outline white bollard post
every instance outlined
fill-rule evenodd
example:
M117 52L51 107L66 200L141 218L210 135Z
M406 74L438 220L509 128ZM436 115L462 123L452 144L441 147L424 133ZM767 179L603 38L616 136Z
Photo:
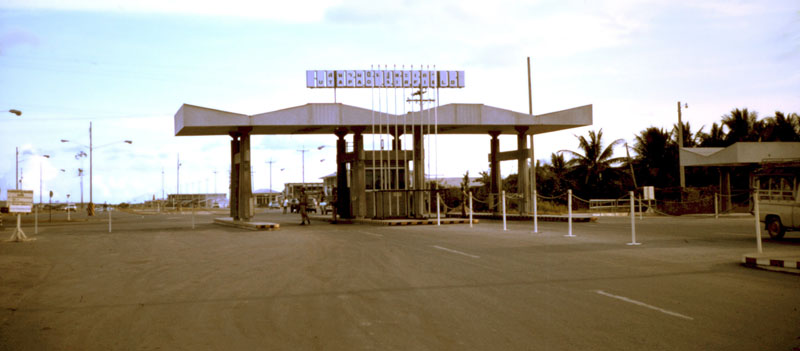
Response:
M34 205L35 223L35 227L34 234L38 234L38 207Z
M757 240L757 250L759 254L763 252L761 236L760 216L759 205L758 192L757 188L754 193L754 204L755 224Z
M469 215L469 220L470 228L474 227L473 226L473 199L471 191L469 193L469 206L470 210Z
M506 231L507 231L506 215L506 206L505 195L505 191L502 191L502 201L503 221L503 230Z
M636 242L635 220L635 215L634 211L635 205L635 198L634 193L635 192L631 191L629 192L630 198L630 208L631 226L632 238L632 242L627 244L628 245L639 245L641 244Z
M195 229L195 213L194 204L193 201L191 205L192 225L192 229Z
M572 203L572 191L570 188L568 191L568 235L564 235L567 237L574 237L572 229L572 211L571 207Z
M441 225L440 220L440 195L437 191L436 203L437 201L436 205L437 209L436 208L437 216L437 226L439 226Z
M112 233L112 217L110 207L106 207L105 209L108 213L109 225L109 233Z
M718 204L718 193L715 192L714 195L714 203L715 219L718 219L719 217Z
M642 220L643 220L642 202L642 196L643 195L639 194L639 200L638 204L639 210L639 219Z
M537 199L538 195L536 190L534 190L533 193L533 207L534 227L534 233L538 233L538 212Z

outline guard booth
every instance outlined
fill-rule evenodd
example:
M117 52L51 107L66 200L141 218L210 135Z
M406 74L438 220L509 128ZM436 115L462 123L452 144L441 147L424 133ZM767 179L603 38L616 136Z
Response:
M397 159L394 151L380 153L373 151L368 158L374 160L374 163L367 161L366 170L367 216L378 219L397 218L413 218L414 216L411 205L416 192L410 188L409 160ZM387 160L375 160L380 157L387 157Z

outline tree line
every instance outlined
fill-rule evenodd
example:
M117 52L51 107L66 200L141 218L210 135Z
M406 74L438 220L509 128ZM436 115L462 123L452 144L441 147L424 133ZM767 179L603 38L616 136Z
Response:
M621 138L605 144L602 129L588 132L588 136L578 136L578 150L561 150L551 154L549 163L537 167L537 191L547 194L557 194L571 188L575 192L589 198L615 198L631 189L645 185L661 188L679 187L678 136L680 128L676 122L669 130L653 126L646 128L634 136L633 145L629 145ZM713 123L707 132L702 127L694 132L689 122L683 122L683 147L726 147L740 141L763 142L781 141L792 142L800 141L800 117L797 113L785 114L777 110L774 115L759 120L756 111L736 108L722 117L721 121ZM702 167L691 167L686 169L686 178L693 180L692 186L706 186L716 184L718 178ZM630 148L630 155L615 156L613 149L622 144L626 144L626 154Z
M574 150L560 150L551 154L549 162L536 162L537 191L544 196L558 196L570 189L578 196L585 198L617 198L626 194L629 190L643 186L654 186L660 189L679 189L678 134L680 129L677 123L668 129L651 126L634 135L632 146L622 139L605 142L602 130L590 130L587 135L576 135L579 147ZM703 127L695 131L689 122L683 122L683 147L726 147L740 141L763 142L779 141L794 142L800 141L800 117L797 113L785 114L777 110L773 116L760 119L755 111L735 108L728 114L722 116L720 122L714 122L706 132ZM701 167L688 167L686 171L687 186L706 187L718 184L717 171ZM488 172L482 171L478 180L483 185L478 190L476 197L484 198L488 192L490 177ZM512 174L503 180L503 191L517 193L517 174ZM625 155L614 155L614 148L625 144ZM467 186L469 174L465 174L462 189Z

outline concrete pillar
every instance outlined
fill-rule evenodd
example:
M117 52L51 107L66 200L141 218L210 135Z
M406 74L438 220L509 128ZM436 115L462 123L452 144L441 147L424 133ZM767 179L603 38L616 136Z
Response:
M422 218L424 213L424 199L425 195L424 190L425 175L424 162L423 137L422 126L414 126L413 145L414 162L413 185L413 216L416 218Z
M232 139L231 142L231 168L229 182L229 187L230 199L229 203L230 215L234 220L238 220L238 202L239 194L238 196L239 188L239 168L240 170L239 151L240 145L238 133L233 132L229 133Z
M347 133L347 128L338 128L335 132L335 134L338 138L336 146L337 146L337 184L336 203L338 216L345 218L352 218L351 211L350 193L347 180L346 142L344 138Z
M515 129L518 133L517 138L518 160L518 182L517 186L519 195L521 195L522 200L520 211L526 213L531 211L530 203L531 197L529 182L530 173L528 171L528 166L527 162L529 153L524 152L527 145L527 141L525 132L530 128L526 126L516 126Z
M502 133L499 131L490 131L489 133L491 137L490 146L490 181L489 208L494 213L498 213L498 206L495 206L496 198L500 192L502 179L500 169L500 163L498 159L499 149L499 141L498 136Z
M250 135L251 128L239 128L237 132L229 133L232 138L231 143L231 162L230 191L231 197L229 205L231 217L235 220L249 221L252 217L253 211L251 182Z
M725 172L725 190L724 190L727 196L725 197L726 201L726 210L730 210L733 209L731 191L730 169L730 168L725 167Z
M241 163L239 175L239 209L239 218L244 221L248 221L253 217L254 211L252 199L251 164L250 149L250 128L240 128L240 147L239 152L241 156Z
M354 133L353 140L353 146L355 158L352 163L351 172L352 188L350 194L353 216L360 219L366 217L366 182L364 145L362 133L364 129L363 127L352 127Z

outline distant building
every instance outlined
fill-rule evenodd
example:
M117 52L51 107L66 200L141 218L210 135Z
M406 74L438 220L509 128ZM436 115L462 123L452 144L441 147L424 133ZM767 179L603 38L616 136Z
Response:
M282 193L266 189L260 189L253 193L255 200L256 207L266 207L272 202L280 202L280 198L282 197Z
M165 205L172 207L178 206L183 207L189 207L193 204L198 207L223 208L228 208L229 202L225 193L215 193L207 194L203 193L201 194L169 194Z
M285 183L283 194L282 194L284 198L289 199L296 198L299 194L301 188L305 188L305 192L307 196L311 196L316 197L323 193L323 183L310 183Z

